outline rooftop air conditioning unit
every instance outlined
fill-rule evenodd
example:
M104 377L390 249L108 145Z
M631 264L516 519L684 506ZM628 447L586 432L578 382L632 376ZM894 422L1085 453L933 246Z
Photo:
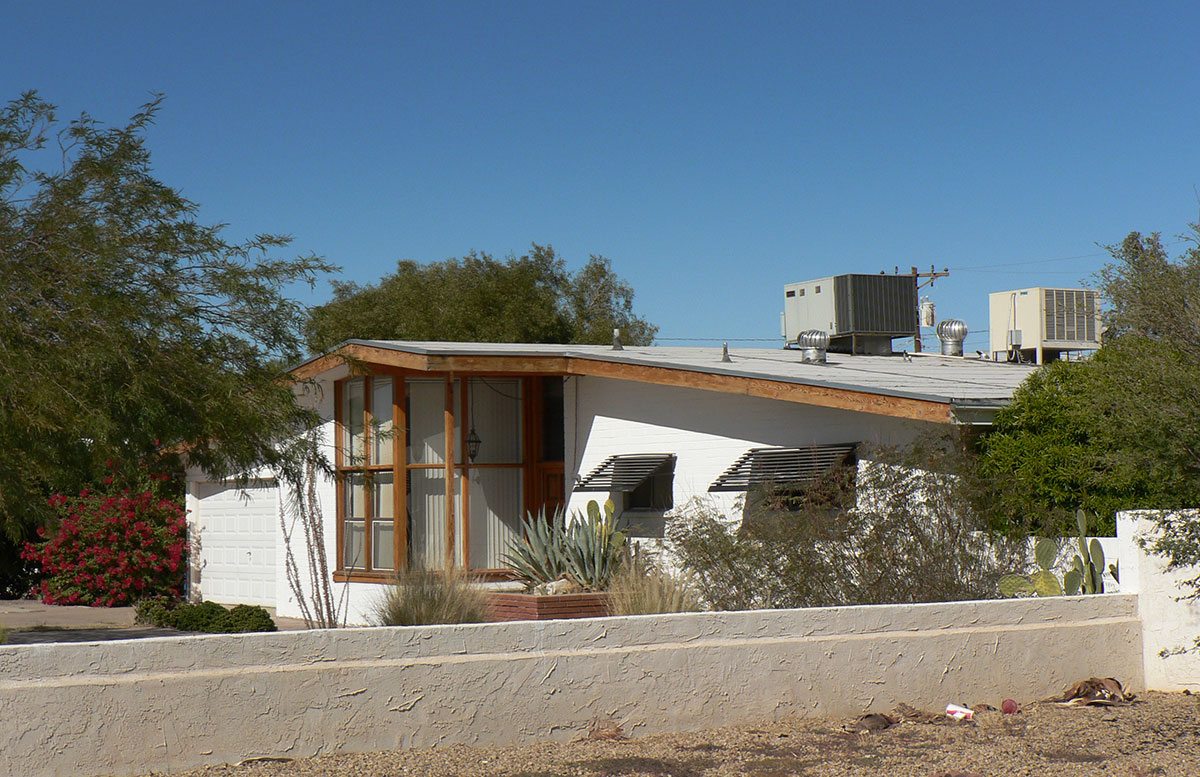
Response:
M1101 333L1099 295L1095 290L1035 287L990 294L990 350L994 359L1031 361L1041 364L1072 351L1094 350L1100 347Z
M836 353L892 354L891 339L914 336L918 323L917 279L915 275L898 275L847 274L785 285L781 333L789 344L795 343L803 331L820 330L829 333L828 351Z

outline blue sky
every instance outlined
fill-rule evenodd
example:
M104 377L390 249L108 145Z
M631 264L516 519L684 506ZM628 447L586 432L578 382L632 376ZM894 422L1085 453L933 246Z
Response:
M777 341L784 283L840 273L934 265L952 272L928 291L941 317L963 317L973 330L967 347L986 348L987 292L1036 285L1077 285L1105 261L1098 244L1117 242L1131 230L1177 235L1200 214L1200 57L1198 4L960 3L479 2L475 3L9 3L0 32L0 100L35 88L68 118L85 110L110 124L123 122L155 91L168 97L150 140L157 175L199 203L203 220L228 223L230 239L267 231L293 235L297 253L315 252L342 266L344 279L373 282L402 260L433 261L478 250L502 256L548 242L575 268L592 253L605 255L636 290L636 309L660 327L660 337ZM324 283L305 300L318 304L330 295Z

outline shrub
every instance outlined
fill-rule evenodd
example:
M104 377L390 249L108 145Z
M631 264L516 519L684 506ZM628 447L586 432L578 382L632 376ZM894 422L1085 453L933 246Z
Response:
M200 632L215 632L225 630L219 627L227 616L228 612L225 608L215 602L206 601L195 604L186 604L180 606L171 612L169 626L183 631Z
M270 632L277 631L277 627L270 615L262 606L240 604L229 610L226 616L223 631L234 633L259 632Z
M620 570L615 575L609 588L612 613L616 615L635 615L697 611L701 609L699 595L688 577L669 572L659 560L651 557L639 548L627 556Z
M457 571L437 572L416 567L397 576L375 607L374 620L380 626L401 626L483 622L486 611L486 594L474 586Z
M161 596L139 599L135 604L135 621L138 623L163 627L169 627L170 621L173 616L173 611L179 606L180 601Z
M138 622L165 628L174 628L184 631L210 633L270 632L278 629L266 609L256 605L238 605L229 610L215 602L201 602L194 604L187 604L159 597L139 601L135 606Z
M670 525L669 534L684 569L693 574L705 604L719 610L923 602L990 598L996 596L996 585L1003 573L1027 567L1027 546L1023 539L1010 540L987 531L983 519L970 509L972 496L956 472L957 450L943 441L924 441L906 450L875 449L857 471L854 504L832 507L828 504L763 506L737 525L705 503L694 502L683 509Z
M138 598L155 595L180 596L186 565L186 525L183 510L175 501L157 498L150 490L138 492L127 490L116 493L108 488L97 491L83 490L73 499L60 494L52 497L48 502L58 515L57 530L38 529L43 542L25 544L23 558L40 566L43 577L39 590L42 600L49 604L86 604L96 606L116 606L133 603Z

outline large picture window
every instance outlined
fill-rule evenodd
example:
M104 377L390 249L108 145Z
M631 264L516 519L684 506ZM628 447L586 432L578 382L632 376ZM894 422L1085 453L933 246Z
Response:
M456 567L478 570L501 570L509 541L520 533L532 471L528 463L539 455L529 451L527 407L531 402L527 379L501 376L453 378L395 373L347 378L337 384L335 403L337 408L338 562L341 579L382 579L415 563L432 570Z

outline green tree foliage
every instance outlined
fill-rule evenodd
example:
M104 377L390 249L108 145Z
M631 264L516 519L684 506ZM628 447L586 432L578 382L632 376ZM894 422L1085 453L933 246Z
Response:
M14 539L46 517L46 497L53 492L73 493L104 474L108 459L133 467L157 458L162 445L187 440L192 462L218 474L272 460L277 434L309 419L294 403L292 387L279 380L278 364L300 354L302 309L282 292L289 283L312 281L332 268L317 257L275 258L289 239L266 234L238 244L225 241L221 227L196 222L196 205L153 177L145 135L159 109L161 97L145 105L125 126L107 127L87 115L62 125L52 105L30 92L0 108L0 434L0 527Z
M363 286L352 282L335 282L333 300L313 310L307 325L308 346L315 352L325 351L348 339L388 339L491 342L568 343L611 343L613 328L621 329L624 344L649 345L658 329L634 313L632 287L613 273L610 260L592 255L587 264L572 275L550 246L533 245L529 254L500 261L483 252L426 264L401 260L394 273L384 276L377 284Z
M1100 274L1107 328L1103 347L1088 361L1049 364L1030 377L1014 395L1011 405L998 415L993 432L982 441L979 468L991 487L1000 515L1043 532L1071 533L1071 516L1078 507L1098 516L1098 532L1111 533L1115 528L1115 511L1140 508L1176 508L1200 505L1200 317L1200 250L1191 247L1177 263L1170 260L1158 236L1132 233L1118 246L1109 246L1114 260Z
M1107 302L1106 321L1111 342L1102 349L1119 355L1119 360L1105 373L1099 405L1111 420L1114 445L1111 454L1126 466L1144 471L1147 477L1169 489L1174 498L1142 506L1166 508L1200 508L1200 222L1182 238L1189 244L1177 261L1170 260L1158 234L1131 234L1118 246L1109 247L1115 259L1099 275ZM1190 513L1162 513L1156 520L1159 530L1152 547L1178 566L1200 564L1200 519ZM1200 596L1200 575L1190 581L1194 597Z

